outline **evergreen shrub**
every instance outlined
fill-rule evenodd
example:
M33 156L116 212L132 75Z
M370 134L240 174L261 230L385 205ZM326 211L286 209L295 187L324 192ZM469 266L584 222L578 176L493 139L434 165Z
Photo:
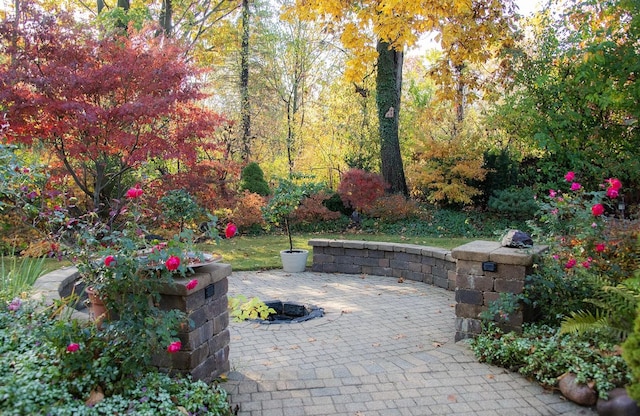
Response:
M264 174L259 165L255 162L251 162L244 167L241 173L241 179L240 190L242 191L246 190L253 193L263 196L268 196L270 193L270 189L268 183L264 178Z
M539 209L539 207L535 199L535 194L532 188L526 187L523 188L511 187L506 189L494 191L488 202L488 207L493 211L505 214L514 218L527 219L532 218Z

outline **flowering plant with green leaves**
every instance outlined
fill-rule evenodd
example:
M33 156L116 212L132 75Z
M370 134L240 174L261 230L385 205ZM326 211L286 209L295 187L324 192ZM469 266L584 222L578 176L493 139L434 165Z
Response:
M527 276L523 301L529 306L530 318L554 325L572 313L593 307L585 299L592 299L602 293L605 287L617 285L632 276L640 260L637 248L637 234L628 220L616 218L616 209L623 189L621 181L616 178L606 179L594 192L584 189L575 172L566 172L563 185L548 191L548 195L538 201L540 208L538 217L529 223L534 232L534 236L541 244L547 244L549 248L539 263L534 265L533 273Z
M159 305L162 287L176 283L176 279L188 279L193 271L188 264L204 262L204 254L195 251L193 233L190 229L182 229L170 239L161 241L147 230L145 223L154 218L153 212L145 206L146 196L142 187L137 186L129 189L106 221L94 213L90 213L80 218L61 217L60 239L68 247L73 261L77 266L85 287L95 293L104 303L108 312L97 319L98 330L89 332L90 336L66 337L63 356L66 361L74 361L74 357L108 357L122 369L121 374L134 374L149 365L154 354L164 351L171 353L180 351L182 346L177 336L180 328L187 324L186 315L179 310L163 310ZM192 290L199 284L195 278L182 282L188 290Z
M138 313L147 313L148 302L135 302L137 297L151 297L153 303L158 300L158 290L162 285L173 284L176 277L185 278L192 270L188 269L190 262L203 260L202 253L197 253L193 246L193 236L191 230L183 230L168 241L159 241L154 238L149 238L150 234L145 227L145 217L150 216L150 212L144 208L143 200L144 192L140 187L129 188L125 196L126 202L118 211L113 213L110 221L106 223L99 220L89 226L81 227L77 240L77 264L85 284L89 286L103 298L108 309L120 316ZM192 281L188 287L195 287Z
M535 235L543 238L545 243L550 244L553 258L562 263L566 271L579 267L589 269L594 266L607 267L606 253L614 248L611 234L613 218L606 213L615 213L618 203L617 199L621 196L622 182L616 178L609 178L600 185L600 189L593 191L588 191L583 188L574 172L570 171L565 175L566 189L550 189L546 199L540 202L540 215L536 222L530 224L536 229Z

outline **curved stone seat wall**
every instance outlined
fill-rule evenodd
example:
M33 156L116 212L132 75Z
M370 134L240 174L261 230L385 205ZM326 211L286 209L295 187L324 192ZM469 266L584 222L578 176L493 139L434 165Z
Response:
M313 248L313 261L312 270L318 272L356 274L366 274L399 278L427 283L450 290L455 290L455 275L456 261L451 255L451 251L439 248L408 244L380 242L347 240L313 239L308 242Z
M489 305L500 298L501 293L521 294L523 290L526 275L531 273L533 265L538 255L546 250L546 246L536 246L526 249L503 248L499 242L483 241L475 241L450 250L410 244L347 240L312 239L308 242L313 248L313 261L312 270L318 272L379 275L418 281L454 291L456 304L455 341L472 337L481 332L480 314L488 309ZM506 321L500 323L505 329L520 331L523 321L522 309L510 315Z

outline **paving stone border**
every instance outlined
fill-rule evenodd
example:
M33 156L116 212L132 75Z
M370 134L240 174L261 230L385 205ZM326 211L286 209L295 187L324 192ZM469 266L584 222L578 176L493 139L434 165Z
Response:
M456 307L455 341L475 336L481 332L481 322L479 315L488 309L490 304L500 298L501 293L519 294L523 292L525 276L531 273L533 265L540 254L546 250L547 246L537 246L527 249L518 249L503 247L500 242L484 241L474 241L450 250L433 247L409 244L352 240L313 239L308 242L313 248L313 263L312 268L313 272L379 275L422 282L450 290L455 291ZM510 315L502 325L507 329L520 331L523 321L522 310Z

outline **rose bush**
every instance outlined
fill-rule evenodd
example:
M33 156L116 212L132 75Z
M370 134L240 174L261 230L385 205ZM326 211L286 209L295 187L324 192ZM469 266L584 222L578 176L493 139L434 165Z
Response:
M69 257L78 268L82 282L99 295L108 310L107 319L87 328L74 321L62 321L49 333L51 342L58 350L64 380L80 379L74 395L83 396L97 389L107 395L118 394L146 372L153 371L152 360L156 354L177 353L183 347L176 335L189 324L184 313L178 310L165 310L159 306L162 287L175 284L175 279L187 277L191 272L190 263L205 261L203 254L195 252L193 232L185 228L166 241L161 241L147 230L146 224L156 217L146 206L144 189L136 185L128 190L123 201L117 204L106 221L93 213L74 219L67 210L60 218L57 237ZM190 291L198 286L198 279L192 279L184 286Z
M636 247L637 230L633 223L615 217L616 210L622 190L622 182L616 178L610 178L604 181L597 190L587 191L578 181L578 175L574 172L569 172L564 176L565 184L557 189L549 189L547 197L539 201L540 210L537 218L529 224L539 242L549 245L549 250L532 275L528 276L524 299L530 308L533 319L557 325L563 317L585 308L593 310L593 306L583 301L593 297L602 287L604 282L615 285L632 276L639 259Z

